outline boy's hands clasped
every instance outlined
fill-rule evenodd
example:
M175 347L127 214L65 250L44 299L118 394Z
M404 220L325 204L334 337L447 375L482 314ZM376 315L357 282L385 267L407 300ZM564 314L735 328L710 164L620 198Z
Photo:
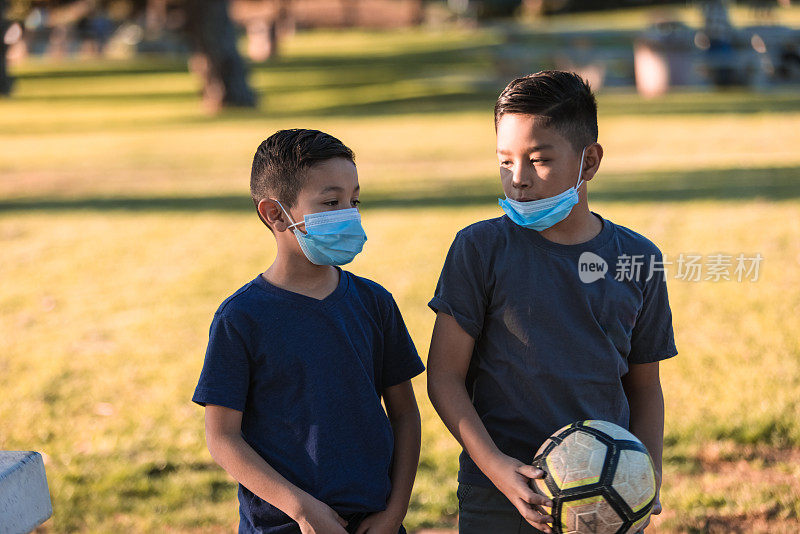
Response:
M400 529L402 522L402 516L398 519L396 515L391 513L387 510L374 513L366 517L357 528L354 534L397 534Z
M300 530L302 534L347 534L346 528L347 522L330 507L317 499L309 498L307 502L302 506L302 510L299 517L294 518L300 526Z
M299 516L295 518L302 534L347 534L354 531L347 529L348 523L330 507L317 499L309 498L303 505ZM396 534L400 529L403 517L385 510L368 515L358 526L354 534Z
M533 491L530 486L530 479L537 478L544 478L545 473L541 470L509 456L503 455L493 468L491 473L487 473L494 484L509 500L515 507L526 521L534 527L546 533L551 533L553 529L547 524L553 521L552 517L540 512L542 506L551 507L552 503L548 498Z

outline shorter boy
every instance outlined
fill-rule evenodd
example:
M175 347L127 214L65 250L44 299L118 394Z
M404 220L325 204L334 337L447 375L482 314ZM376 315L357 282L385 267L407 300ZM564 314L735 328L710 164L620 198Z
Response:
M360 252L366 239L358 210L359 186L353 152L333 136L314 130L282 130L269 137L257 148L251 172L251 194L261 220L275 236L278 254L270 267L222 302L213 319L205 361L193 401L205 407L206 440L213 459L239 482L240 533L278 534L404 534L402 524L408 505L420 451L420 417L410 379L425 370L392 297L382 286L338 268Z

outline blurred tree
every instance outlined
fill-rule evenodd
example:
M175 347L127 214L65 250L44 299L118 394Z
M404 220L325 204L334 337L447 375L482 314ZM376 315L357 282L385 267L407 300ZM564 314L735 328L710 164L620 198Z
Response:
M54 33L66 36L69 29L83 19L99 12L104 12L111 6L126 5L127 19L134 21L142 19L149 30L163 25L167 6L182 12L182 18L185 22L184 35L193 52L189 62L191 70L200 76L203 84L203 101L212 112L226 106L254 107L257 102L256 96L248 84L246 66L237 49L236 30L229 16L227 0L9 0L12 15L22 21L34 7L47 8L47 24Z
M5 0L0 0L0 95L7 95L10 93L12 81L7 72L6 63L6 55L7 47L5 41L5 35L8 28L5 17L5 11L6 5Z
M194 54L190 62L190 68L201 77L203 84L203 98L207 107L213 111L223 106L233 106L254 107L256 103L256 95L248 85L246 67L236 47L236 32L228 13L228 2L224 0L185 0L186 28Z

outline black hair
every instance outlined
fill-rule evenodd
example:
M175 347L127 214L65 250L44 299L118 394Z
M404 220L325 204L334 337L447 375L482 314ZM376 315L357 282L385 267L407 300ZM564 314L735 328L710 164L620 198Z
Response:
M494 110L495 130L503 114L520 114L536 116L542 126L552 128L570 142L576 152L580 152L584 147L596 142L598 137L597 114L597 105L595 97L586 81L577 74L563 71L543 71L512 80L498 97Z
M261 199L275 197L287 208L293 206L306 181L306 170L313 165L328 160L341 157L355 164L355 157L353 151L336 138L326 133L317 130L303 129L278 130L261 143L255 153L252 165L250 183L251 196L256 207Z

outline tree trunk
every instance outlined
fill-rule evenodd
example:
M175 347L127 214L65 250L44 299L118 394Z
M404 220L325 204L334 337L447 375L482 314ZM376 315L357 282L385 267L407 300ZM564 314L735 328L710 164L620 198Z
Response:
M236 47L236 33L232 22L228 14L228 2L224 0L188 0L186 5L187 28L189 35L189 40L195 54L190 63L191 69L201 76L203 83L203 99L207 107L213 111L225 106L255 107L257 98L248 84L246 67Z
M4 37L8 27L5 17L5 12L6 4L5 0L0 0L0 95L6 95L10 94L12 81L7 72L6 58L7 48Z
M342 0L343 18L343 26L348 28L357 27L359 20L359 4L357 0Z

